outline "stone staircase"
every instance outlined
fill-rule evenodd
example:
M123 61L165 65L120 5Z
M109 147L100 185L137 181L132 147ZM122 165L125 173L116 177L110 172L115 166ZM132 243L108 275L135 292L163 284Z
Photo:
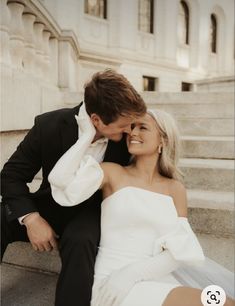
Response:
M207 256L217 261L232 271L234 271L234 166L234 97L233 93L177 93L167 94L161 93L157 94L149 93L144 93L143 96L149 108L157 108L165 110L174 115L177 120L180 129L182 142L180 166L185 176L184 179L188 192L189 212L189 218L192 226L196 232Z
M233 171L234 167L233 160L234 156L233 137L234 133L233 126L233 117L234 111L233 98L233 93L151 93L143 93L144 98L149 108L158 108L163 109L171 113L176 117L181 131L182 149L180 165L185 175L185 183L188 191L189 211L189 218L193 228L196 232L207 256L215 260L232 271L234 270L234 197L233 189L234 177ZM57 252L47 253L37 253L32 250L29 244L25 243L15 243L8 247L4 260L6 264L49 273L58 273L60 266L60 261ZM64 95L65 107L72 107L81 101L81 94L72 93ZM36 189L40 182L40 173L31 186L32 189Z

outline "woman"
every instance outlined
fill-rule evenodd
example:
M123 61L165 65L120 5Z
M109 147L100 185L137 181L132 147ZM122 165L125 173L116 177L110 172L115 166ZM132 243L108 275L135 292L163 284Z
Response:
M86 113L83 118L78 120L79 127L82 131L82 136L77 142L58 162L49 176L54 199L63 206L72 206L82 202L93 194L97 189L102 188L104 199L102 203L101 230L101 239L95 267L95 273L91 305L98 306L118 305L125 306L161 306L195 306L202 305L200 300L201 290L183 286L172 273L181 265L200 265L204 260L203 251L187 220L187 204L185 188L179 180L180 173L177 167L178 139L176 127L173 120L167 113L160 111L149 111L146 115L136 120L127 139L128 150L133 156L132 163L126 167L111 163L98 164L91 156L86 156L86 151L96 132ZM232 305L228 298L225 305Z

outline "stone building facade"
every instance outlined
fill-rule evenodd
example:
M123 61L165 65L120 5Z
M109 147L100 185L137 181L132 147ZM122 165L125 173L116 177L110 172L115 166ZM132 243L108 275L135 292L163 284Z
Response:
M203 80L207 78L217 79L221 91L227 85L230 92L234 63L234 0L228 0L118 0L1 0L0 14L0 37L1 41L0 56L1 82L1 119L2 163L14 151L17 144L33 124L33 119L37 114L66 106L71 107L83 98L83 85L94 72L110 67L124 74L128 78L138 91L177 92L201 89L203 91L213 88L213 81L205 84ZM221 85L220 77L228 81Z

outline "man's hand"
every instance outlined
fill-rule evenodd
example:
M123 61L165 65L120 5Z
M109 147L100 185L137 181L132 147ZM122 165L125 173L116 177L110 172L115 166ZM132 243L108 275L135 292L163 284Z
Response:
M27 234L30 241L34 250L39 251L50 251L53 249L58 249L58 244L56 239L58 238L58 237L54 231L45 219L40 216L39 213L35 212L30 214L23 219L23 222L27 229Z

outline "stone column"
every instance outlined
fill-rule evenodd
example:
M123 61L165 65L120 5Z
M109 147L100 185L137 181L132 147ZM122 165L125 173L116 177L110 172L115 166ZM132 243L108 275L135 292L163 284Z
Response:
M35 40L36 53L36 57L35 61L36 63L35 70L38 76L42 77L43 76L44 68L44 56L45 54L43 48L43 36L44 24L40 23L41 22L38 22L34 23L34 30L35 36L34 40Z
M45 30L42 33L43 44L44 58L43 72L43 76L48 80L50 79L50 56L49 58L50 53L49 44L49 40L51 33L49 31Z
M23 19L25 38L25 47L23 61L24 66L25 70L30 72L34 72L35 66L35 62L36 54L34 38L34 23L36 19L36 16L32 14L26 13L27 14L23 14Z
M50 78L53 83L53 84L58 85L58 39L54 37L52 37L49 39L49 43L50 49L49 47L50 53L51 68L50 72L51 76Z
M156 31L155 35L156 47L156 53L158 58L165 62L172 64L176 64L177 44L177 28L178 6L178 0L159 0L155 9L155 15L157 19L155 22Z
M9 64L10 62L9 43L9 34L10 28L9 30L10 24L10 14L9 9L7 5L7 0L1 0L0 5L0 63L4 63Z
M20 3L16 2L9 2L8 5L11 15L10 26L10 49L11 61L14 68L22 68L22 63L24 51L24 41L23 34L24 30L23 25L22 16L24 8L24 5Z

